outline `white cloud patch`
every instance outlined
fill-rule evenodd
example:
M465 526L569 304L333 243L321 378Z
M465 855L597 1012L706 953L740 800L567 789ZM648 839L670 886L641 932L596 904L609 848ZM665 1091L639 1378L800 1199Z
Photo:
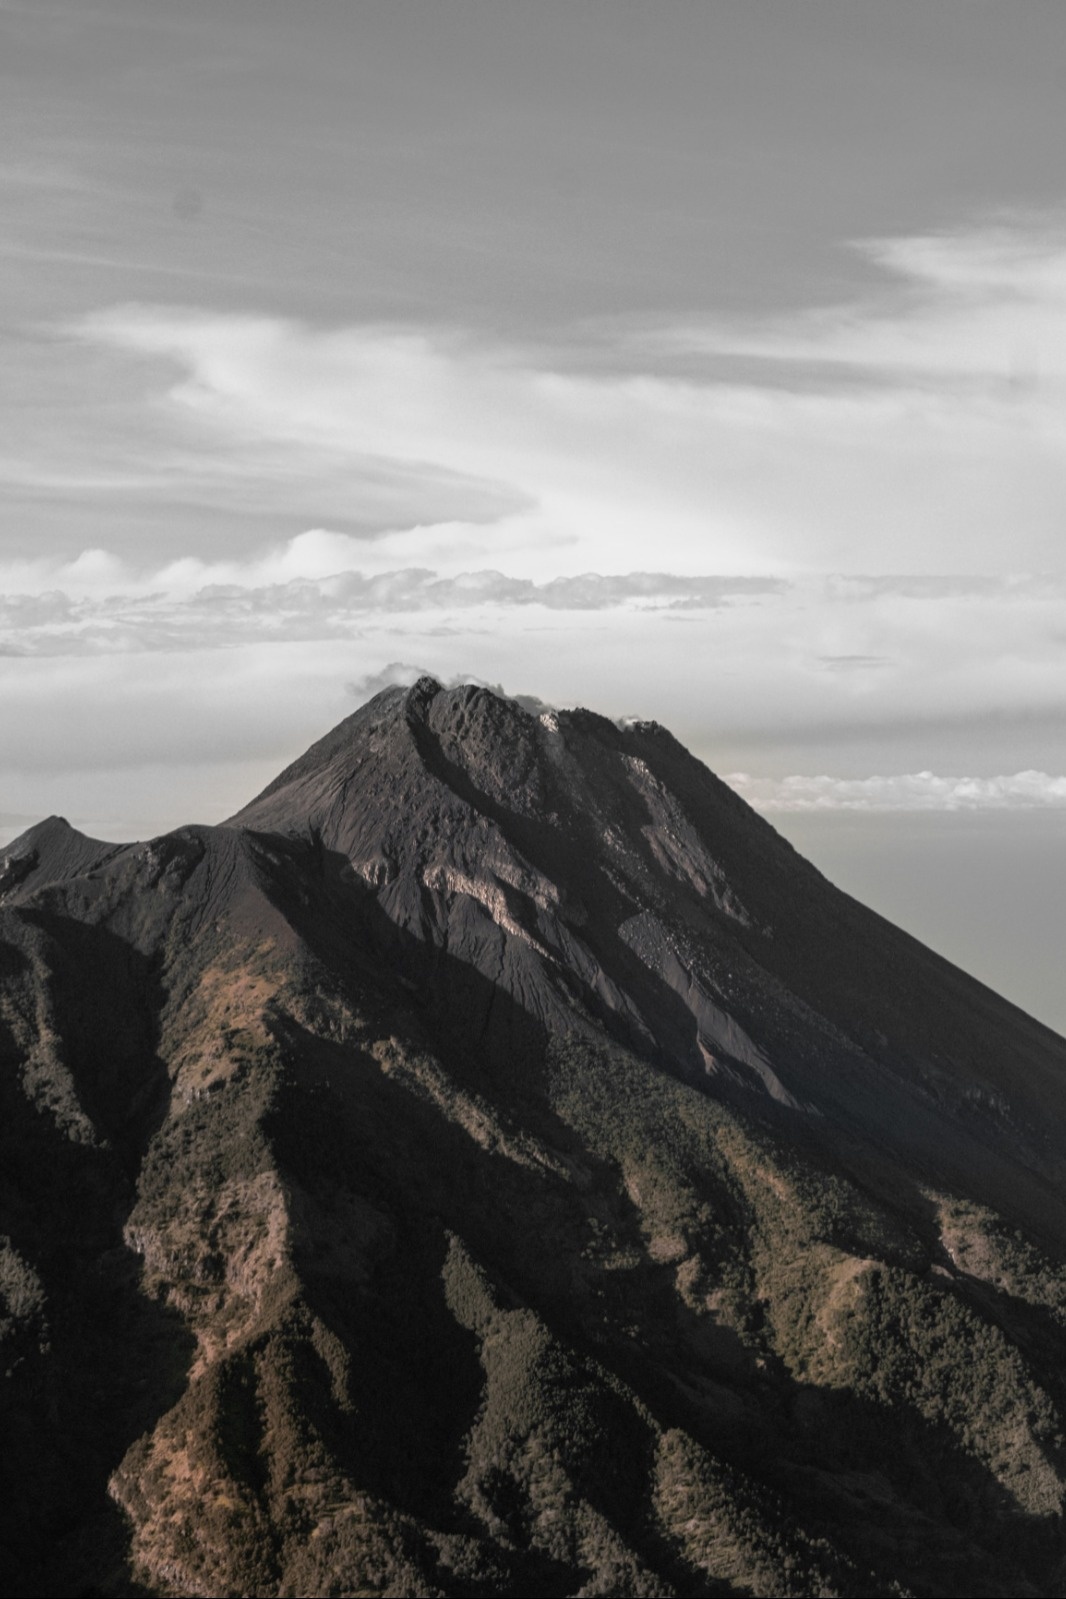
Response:
M365 325L324 330L285 320L145 306L118 307L82 320L75 332L82 344L139 366L151 388L153 425L181 441L183 459L239 465L246 488L261 462L275 485L346 484L353 517L370 489L366 462L413 485L455 484L455 496L386 537L382 565L426 564L444 572L486 565L534 578L643 569L652 547L658 565L675 572L910 572L1039 570L1058 560L1061 506L1066 496L1066 440L1060 423L1066 388L1066 233L1022 228L864 243L860 248L887 273L885 293L876 301L799 310L786 315L605 334L596 371L575 371L550 350L522 350L448 329ZM464 491L478 514L462 511Z
M942 776L929 771L901 775L858 778L791 775L782 779L756 778L744 773L728 773L725 780L754 807L768 813L839 811L881 812L886 811L988 811L1066 808L1066 776L1053 776L1041 771L1030 770L987 778Z
M493 570L465 571L448 577L423 567L370 572L334 566L362 549L359 540L313 531L247 563L182 560L155 571L135 572L103 551L92 549L68 564L24 563L0 574L0 653L16 656L217 648L255 641L286 641L357 637L366 623L396 616L542 608L549 612L647 611L674 608L706 610L777 596L789 586L774 578L635 572L607 575L589 572L539 582Z

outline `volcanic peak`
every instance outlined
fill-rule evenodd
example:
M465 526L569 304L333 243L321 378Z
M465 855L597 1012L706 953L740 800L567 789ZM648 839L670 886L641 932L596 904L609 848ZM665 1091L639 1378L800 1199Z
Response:
M1066 1494L1066 1043L831 886L664 729L567 710L538 715L481 687L422 682L380 694L319 741L223 827L186 827L144 844L102 845L53 817L9 846L0 877L0 1343L3 1347L0 1588L8 1592L329 1594L1059 1593Z

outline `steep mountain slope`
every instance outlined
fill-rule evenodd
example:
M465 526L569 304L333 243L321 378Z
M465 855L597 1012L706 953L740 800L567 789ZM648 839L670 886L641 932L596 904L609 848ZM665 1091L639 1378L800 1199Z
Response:
M102 846L53 819L18 839L0 865L0 1280L5 1592L385 1594L1058 1593L1066 1571L1061 1509L1066 1482L1066 1043L837 891L662 729L574 712L534 716L488 691L426 681L380 695L318 743L223 828L187 828L146 845Z

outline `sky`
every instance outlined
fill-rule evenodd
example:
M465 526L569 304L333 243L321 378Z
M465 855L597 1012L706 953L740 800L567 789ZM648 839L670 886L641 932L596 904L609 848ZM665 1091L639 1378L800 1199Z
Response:
M1061 965L1066 901L1066 201L1066 10L966 0L689 3L237 0L166 7L102 0L0 0L0 844L50 812L108 839L228 816L301 749L382 686L427 672L665 724L840 884L1060 1031L1066 1031Z

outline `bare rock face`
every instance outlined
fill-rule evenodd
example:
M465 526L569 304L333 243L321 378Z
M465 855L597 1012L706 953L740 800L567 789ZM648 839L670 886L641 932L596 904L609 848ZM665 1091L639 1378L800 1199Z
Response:
M145 845L100 845L53 817L15 842L0 862L0 1433L4 1439L0 1590L20 1594L1051 1594L1062 1590L1066 1475L1066 1043L838 891L659 726L616 726L585 711L536 715L483 689L422 682L381 694L314 746L223 828L186 828Z

